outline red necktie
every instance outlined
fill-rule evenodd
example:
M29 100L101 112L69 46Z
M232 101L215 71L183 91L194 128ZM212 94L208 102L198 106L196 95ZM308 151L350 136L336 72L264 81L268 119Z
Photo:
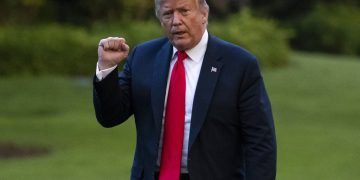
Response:
M180 175L180 171L184 133L185 107L185 96L186 86L185 71L183 61L189 56L183 51L177 51L178 59L174 66L172 71L168 93L165 116L163 142L161 157L160 168L159 180L178 180Z

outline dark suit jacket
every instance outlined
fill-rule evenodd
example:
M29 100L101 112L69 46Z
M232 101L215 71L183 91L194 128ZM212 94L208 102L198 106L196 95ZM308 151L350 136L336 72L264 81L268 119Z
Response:
M275 179L276 169L276 146L273 120L269 101L259 69L256 58L242 48L209 35L209 39L194 98L189 142L188 167L190 179L195 180L270 180ZM156 169L156 165L164 106L166 87L170 61L172 54L172 46L166 37L147 42L136 47L129 56L123 71L119 75L116 69L99 83L94 77L94 101L96 116L100 124L105 127L112 127L124 122L134 113L137 133L137 141L131 176L131 180L153 180ZM210 70L216 68L216 72Z

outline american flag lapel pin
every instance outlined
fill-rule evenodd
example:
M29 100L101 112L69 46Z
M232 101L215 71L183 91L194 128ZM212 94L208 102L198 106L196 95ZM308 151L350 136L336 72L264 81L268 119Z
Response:
M211 72L217 72L217 68L216 67L212 67L211 70Z

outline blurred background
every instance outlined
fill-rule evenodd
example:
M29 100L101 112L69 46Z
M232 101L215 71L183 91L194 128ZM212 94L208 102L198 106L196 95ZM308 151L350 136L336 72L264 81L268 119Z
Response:
M124 124L111 129L102 128L96 122L92 102L92 80L97 59L97 44L100 39L110 36L124 36L132 47L137 44L164 35L154 14L154 1L130 0L1 0L0 6L0 180L39 179L129 179L131 165L136 138L133 119L131 118ZM210 12L209 32L217 36L248 49L258 57L271 101L276 125L278 146L278 180L355 180L360 179L360 51L360 4L357 0L209 0Z

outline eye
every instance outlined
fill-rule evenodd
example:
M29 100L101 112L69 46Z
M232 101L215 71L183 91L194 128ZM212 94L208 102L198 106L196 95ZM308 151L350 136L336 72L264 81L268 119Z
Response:
M183 8L179 10L182 15L185 15L189 14L190 10L191 9Z
M165 18L170 18L172 13L171 11L165 11L162 13L162 17Z

